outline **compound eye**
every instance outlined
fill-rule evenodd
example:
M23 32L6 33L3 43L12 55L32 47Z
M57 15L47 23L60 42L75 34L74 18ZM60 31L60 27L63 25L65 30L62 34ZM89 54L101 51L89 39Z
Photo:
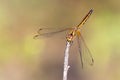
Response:
M72 36L73 36L73 33L69 34Z

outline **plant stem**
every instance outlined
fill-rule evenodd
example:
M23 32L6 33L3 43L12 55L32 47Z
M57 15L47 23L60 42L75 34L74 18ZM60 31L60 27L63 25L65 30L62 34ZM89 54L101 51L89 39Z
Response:
M71 67L68 65L69 61L69 51L71 43L67 41L65 52L64 61L64 65L63 76L63 80L67 80L68 69Z

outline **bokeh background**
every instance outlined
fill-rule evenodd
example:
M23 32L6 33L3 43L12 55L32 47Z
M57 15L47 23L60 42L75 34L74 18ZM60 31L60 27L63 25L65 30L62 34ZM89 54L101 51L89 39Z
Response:
M94 9L94 12L82 29L82 33L86 43L90 50L94 58L95 62L93 66L90 66L86 64L84 70L81 70L80 58L78 52L77 54L76 41L71 48L70 53L70 59L69 59L71 67L69 71L68 78L70 80L120 80L120 34L120 1L118 0L62 0L0 0L0 80L62 80L63 60L65 47L66 43L65 38L66 35L62 34L62 33L56 36L48 38L33 39L33 36L37 34L37 30L42 26L53 28L72 27L77 25L91 8Z

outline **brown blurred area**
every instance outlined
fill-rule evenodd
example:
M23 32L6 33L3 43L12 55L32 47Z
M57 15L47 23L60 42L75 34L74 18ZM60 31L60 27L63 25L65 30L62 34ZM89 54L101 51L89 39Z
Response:
M70 56L69 61L71 66L68 75L68 80L119 80L120 70L119 68L120 66L119 62L120 58L120 35L119 37L120 31L120 10L119 0L89 0L91 1L85 0L4 0L0 0L0 34L1 38L0 39L0 80L62 80L63 68L64 52L66 44L65 38L66 34L62 33L56 36L48 38L41 38L37 40L33 39L33 36L37 34L37 30L42 26L53 28L71 27L75 26L80 23L82 19L90 9L93 9L94 11L90 18L83 27L81 32L82 32L84 39L90 50L94 58L95 62L93 66L90 66L84 63L85 67L82 71L81 66L80 59L78 51L77 52L76 42L74 42L70 50Z

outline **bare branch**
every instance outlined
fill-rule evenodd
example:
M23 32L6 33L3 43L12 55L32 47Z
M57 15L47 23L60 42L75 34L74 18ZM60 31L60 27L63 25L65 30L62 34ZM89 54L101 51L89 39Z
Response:
M68 65L69 61L69 51L71 44L72 43L67 41L65 52L64 61L64 65L63 76L63 80L67 80L68 69L70 68L69 63Z

